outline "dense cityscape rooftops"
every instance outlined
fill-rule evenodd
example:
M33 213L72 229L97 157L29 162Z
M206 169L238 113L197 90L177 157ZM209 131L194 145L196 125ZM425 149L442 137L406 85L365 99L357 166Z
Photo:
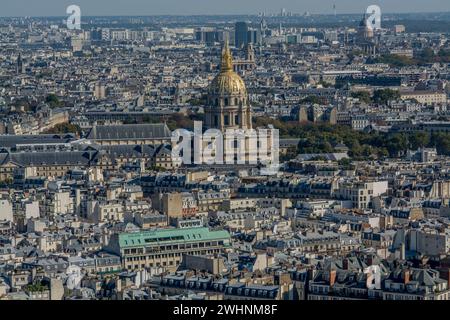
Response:
M368 15L325 16L284 12L278 15L171 17L89 17L79 30L70 30L56 18L0 18L0 300L74 300L78 299L147 300L450 300L450 85L450 15L444 14L390 15L376 31L368 28ZM175 132L189 132L190 138L201 121L201 133L231 129L278 132L280 139L268 141L269 156L279 152L279 165L275 172L266 170L261 159L252 163L185 163L186 153L176 155ZM261 156L263 146L259 142L242 157ZM202 141L187 141L189 147L208 142L205 135ZM224 151L238 150L238 142L227 149L225 137Z

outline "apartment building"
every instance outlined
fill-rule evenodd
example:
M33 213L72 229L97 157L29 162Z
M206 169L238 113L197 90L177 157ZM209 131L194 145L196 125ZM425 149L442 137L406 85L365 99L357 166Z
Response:
M129 270L133 270L145 268L161 267L171 270L175 270L177 266L181 263L183 254L196 255L207 255L219 253L230 245L230 236L227 231L211 231L207 228L199 227L201 228L179 229L160 229L131 233L112 234L107 250L120 256L122 260L123 267Z

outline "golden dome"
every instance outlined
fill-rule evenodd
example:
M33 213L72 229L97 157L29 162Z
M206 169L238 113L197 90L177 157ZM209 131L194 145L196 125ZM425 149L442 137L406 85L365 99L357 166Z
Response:
M215 95L246 95L247 93L245 83L239 75L233 71L233 62L231 53L228 45L228 41L226 41L222 52L221 69L220 73L214 78L209 87L209 93Z

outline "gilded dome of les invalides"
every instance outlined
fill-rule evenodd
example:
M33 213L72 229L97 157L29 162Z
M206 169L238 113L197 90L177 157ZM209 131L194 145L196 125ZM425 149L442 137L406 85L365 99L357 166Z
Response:
M222 54L221 66L221 70L219 74L214 78L209 87L209 94L214 95L219 95L232 96L237 95L246 96L247 92L245 84L241 77L233 71L233 64L232 57L227 41L225 44Z

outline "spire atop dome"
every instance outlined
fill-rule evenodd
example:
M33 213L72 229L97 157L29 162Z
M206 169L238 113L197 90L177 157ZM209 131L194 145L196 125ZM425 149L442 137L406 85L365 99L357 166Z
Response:
M221 72L228 72L233 70L233 64L232 55L229 47L228 40L229 39L225 39L224 47L223 48L222 53L221 68Z

